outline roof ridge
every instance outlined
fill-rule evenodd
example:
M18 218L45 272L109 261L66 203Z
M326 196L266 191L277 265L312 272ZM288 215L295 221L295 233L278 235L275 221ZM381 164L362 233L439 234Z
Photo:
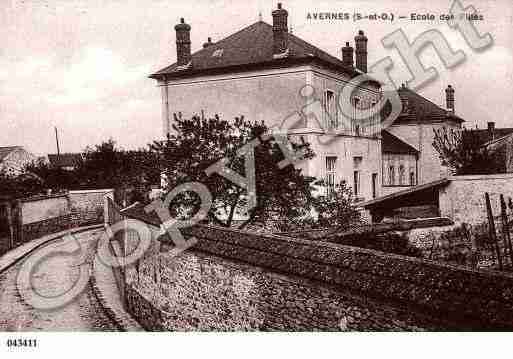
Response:
M269 51L269 45L272 49L272 39L267 38L272 35L272 25L260 20L259 20L227 36L207 47L198 50L191 54L192 62L192 69L194 73L204 70L234 66L251 65L270 63L274 60L271 55L267 60L267 55ZM291 61L298 60L316 59L337 67L338 71L354 75L361 73L353 67L349 67L344 65L341 59L316 46L305 40L287 31L287 36L291 52L288 57ZM210 60L208 55L213 51L223 48L232 51L247 51L254 46L253 53L247 56L246 61L229 60L224 63L216 61ZM174 74L179 75L180 71L175 73L177 66L176 60L174 63L150 75L150 78L158 79L160 75L164 76ZM192 71L185 71L181 73L186 76ZM267 39L265 44L261 43L262 38ZM243 55L239 60L244 60Z
M391 136L396 140L400 142L404 145L411 149L416 153L419 153L420 151L412 145L407 142L386 129L383 129L382 132L386 132L387 134Z
M206 48L202 48L196 51L191 54L191 58L195 57L194 56L206 51L212 47L217 46L221 43L225 42L230 39L233 38L241 33L254 26L260 23L272 27L272 26L268 24L263 21L260 20L256 22L244 27L241 29L225 37L218 41L212 42L214 43L210 46ZM177 63L176 60L175 62L168 66L154 73L155 74L167 71L173 68Z

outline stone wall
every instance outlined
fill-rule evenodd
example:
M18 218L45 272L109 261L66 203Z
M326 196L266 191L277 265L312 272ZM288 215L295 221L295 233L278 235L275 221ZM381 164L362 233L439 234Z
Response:
M193 249L172 258L168 251L172 246L165 240L154 240L151 248L140 262L126 270L126 294L128 309L142 324L151 329L183 330L355 330L482 329L511 329L513 325L513 276L490 272L483 272L370 250L328 243L267 235L259 235L214 227L198 226L184 231L189 236L194 235L199 241ZM158 227L153 227L154 234L158 234ZM127 250L134 246L127 242Z
M147 330L193 331L250 331L257 330L302 331L323 330L328 331L351 330L418 330L443 328L444 324L429 317L392 306L382 302L363 297L337 287L295 276L278 274L265 269L198 252L187 252L174 259L164 255L154 258L161 269L155 277L153 262L146 262L141 266L138 280L128 287L126 293L129 310Z
M485 192L489 193L493 211L495 216L500 216L500 203L499 198L502 193L506 198L513 197L513 173L506 174L454 176L450 178L451 182L446 186L439 189L439 203L441 216L450 218L459 223L480 224L486 221L487 215L485 204Z
M101 223L104 218L104 196L113 197L113 190L93 190L91 191L72 191L56 195L42 196L34 197L20 201L20 211L21 215L20 224L20 235L17 235L14 241L14 245L16 246L42 236L53 233L80 226L84 226Z

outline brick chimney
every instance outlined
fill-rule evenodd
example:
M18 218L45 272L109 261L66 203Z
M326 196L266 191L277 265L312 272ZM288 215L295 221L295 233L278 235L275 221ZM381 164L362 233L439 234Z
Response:
M211 37L208 37L207 43L206 41L203 45L203 48L206 48L215 44L213 43Z
M288 29L287 22L288 12L282 8L282 4L278 3L277 10L272 11L273 23L273 56L278 57L275 55L282 55L286 53L288 49Z
M343 65L349 67L353 67L354 65L353 52L353 47L350 46L348 41L347 43L346 41L346 46L344 47L342 47L342 59Z
M363 73L367 73L367 44L368 40L363 31L359 30L358 34L355 38L355 50L356 68L363 72Z
M188 65L191 61L191 45L190 34L191 26L185 23L184 18L180 18L180 23L175 26L176 35L177 55L177 62L178 66L184 66Z
M495 122L488 122L488 129L489 137L491 140L495 139Z
M450 84L445 90L446 96L446 106L449 111L454 114L455 112L454 99L454 95L455 91Z

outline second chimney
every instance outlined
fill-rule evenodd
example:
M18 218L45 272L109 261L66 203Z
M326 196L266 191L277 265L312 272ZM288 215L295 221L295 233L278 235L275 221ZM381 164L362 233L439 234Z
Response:
M288 27L287 22L288 12L282 8L282 4L278 2L278 8L272 12L273 22L273 55L280 55L286 53L288 46Z
M343 65L348 67L352 67L354 66L353 53L353 49L349 44L349 42L346 42L346 46L342 48L342 59Z
M178 66L185 66L190 63L192 58L191 53L191 45L190 34L191 26L185 23L184 18L181 18L180 23L175 26L176 35L177 55L177 62Z
M454 95L455 91L450 84L448 86L445 91L446 95L446 106L449 111L454 114L455 112L455 106L454 101L455 103Z
M488 129L489 137L491 140L495 139L495 122L488 122Z
M363 31L359 30L358 34L355 38L355 50L356 64L356 68L357 68L364 73L367 73L367 44L368 40Z
M215 44L213 43L211 37L208 37L207 43L206 41L203 45L203 48L206 48Z

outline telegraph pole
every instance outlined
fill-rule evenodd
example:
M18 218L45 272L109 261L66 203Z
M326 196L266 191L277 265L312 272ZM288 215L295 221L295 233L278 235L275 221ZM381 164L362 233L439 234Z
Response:
M57 154L60 155L60 150L59 141L57 127L55 127L55 134L56 142L57 150Z

